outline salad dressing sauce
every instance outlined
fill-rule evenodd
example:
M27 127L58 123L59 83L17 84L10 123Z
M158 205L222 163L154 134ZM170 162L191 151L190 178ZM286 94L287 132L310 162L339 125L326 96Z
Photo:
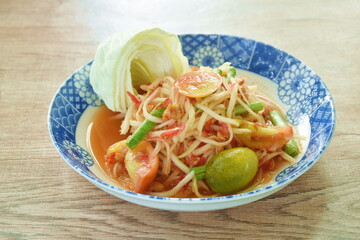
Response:
M120 135L119 130L122 122L122 118L116 117L119 113L111 111L104 105L96 111L87 136L87 141L91 144L88 144L92 152L96 159L95 159L100 166L107 175L111 176L111 172L109 168L105 165L105 157L108 147L117 142L123 140L128 136L124 135Z

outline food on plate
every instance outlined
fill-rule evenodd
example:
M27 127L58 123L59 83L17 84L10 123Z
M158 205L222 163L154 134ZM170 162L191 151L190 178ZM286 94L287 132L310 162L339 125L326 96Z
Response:
M124 37L120 34L104 41L98 49L91 71L90 80L95 92L104 100L106 107L98 113L108 116L95 119L92 132L103 137L96 137L104 141L90 141L90 148L102 147L103 151L97 151L96 158L106 173L124 188L135 192L164 197L209 197L239 193L257 188L270 181L275 173L285 165L297 161L293 158L300 153L301 147L295 128L288 123L282 110L274 101L260 92L255 85L248 85L246 80L229 62L215 68L205 66L189 67L186 59L181 52L181 45L177 36L158 29L151 29L136 34L132 37ZM118 127L118 131L106 131L106 126ZM117 135L117 140L107 135Z

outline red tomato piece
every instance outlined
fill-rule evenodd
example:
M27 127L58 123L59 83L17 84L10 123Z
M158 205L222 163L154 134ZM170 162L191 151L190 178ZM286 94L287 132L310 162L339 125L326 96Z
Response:
M132 183L133 187L132 191L140 193L144 192L148 187L154 180L158 172L159 160L157 155L152 158L149 157L154 150L151 144L145 141L141 141L138 146L134 149L129 149L126 154L124 162L125 162L125 167L128 173Z
M246 146L253 149L265 149L271 151L276 151L282 149L288 141L292 138L293 134L293 130L291 126L278 126L274 127L266 126L262 126L258 124L242 120L238 120L240 124L239 128L246 128L252 131L251 133L245 134L240 134L236 135L237 140L238 139Z
M179 92L184 95L189 97L196 98L201 98L209 95L216 91L220 86L222 82L222 77L217 73L212 72L208 71L192 71L181 76L176 80L175 85Z

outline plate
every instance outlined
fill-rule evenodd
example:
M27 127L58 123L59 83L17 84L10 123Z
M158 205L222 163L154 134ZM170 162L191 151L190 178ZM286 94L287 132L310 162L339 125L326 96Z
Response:
M184 54L189 60L189 65L217 67L225 62L229 62L245 74L259 79L274 96L283 107L290 122L301 131L306 132L307 140L306 147L296 163L280 171L271 183L263 187L250 192L211 198L175 198L159 197L131 192L120 188L112 184L101 176L91 155L87 150L80 136L85 134L80 122L86 122L94 109L103 104L92 88L89 82L89 77L92 61L82 66L69 77L57 91L50 106L48 117L48 124L50 135L55 146L61 156L74 170L101 189L119 198L141 205L154 208L178 211L202 211L222 209L242 205L263 198L272 194L289 184L308 170L317 162L327 147L333 134L335 125L335 109L333 100L329 91L319 76L304 63L291 55L274 47L255 40L233 36L213 34L187 34L179 36Z

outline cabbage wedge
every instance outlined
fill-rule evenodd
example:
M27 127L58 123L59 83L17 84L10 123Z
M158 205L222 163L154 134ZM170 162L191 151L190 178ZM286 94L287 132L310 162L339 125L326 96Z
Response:
M158 28L154 28L140 32L134 35L127 33L126 34L120 33L114 35L103 41L99 46L95 55L90 74L90 83L97 94L105 103L107 107L113 111L125 113L130 104L131 100L126 93L128 91L134 93L133 89L140 85L153 81L160 77L169 76L176 78L189 70L188 60L182 53L181 44L177 35L166 32Z

